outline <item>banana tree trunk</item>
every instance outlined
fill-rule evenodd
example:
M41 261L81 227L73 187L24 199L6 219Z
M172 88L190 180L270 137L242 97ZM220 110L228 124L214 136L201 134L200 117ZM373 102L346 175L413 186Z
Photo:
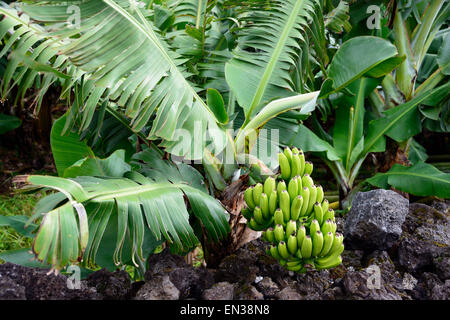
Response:
M214 243L208 242L203 239L202 244L203 247L205 260L208 267L214 268L218 266L223 259L234 252L247 242L251 241L259 237L260 233L247 228L245 220L241 213L241 211L244 206L243 192L247 186L249 177L248 174L242 176L236 181L232 183L221 193L220 198L221 203L225 206L230 215L229 223L231 232L229 234L227 238L220 242Z

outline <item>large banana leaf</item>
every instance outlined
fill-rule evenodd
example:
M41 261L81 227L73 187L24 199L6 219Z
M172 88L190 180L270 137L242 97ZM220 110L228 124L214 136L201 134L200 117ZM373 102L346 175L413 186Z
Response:
M447 83L439 87L421 94L409 101L385 112L385 117L370 121L364 144L364 148L361 153L361 157L370 152L381 152L385 150L385 135L399 142L404 141L413 136L421 131L421 123L418 109L418 105L422 104L435 105L447 95L450 85Z
M442 172L437 169L432 165L420 162L411 167L407 167L396 164L386 173L379 173L368 179L366 181L375 186L386 189L391 186L402 191L419 196L435 196L443 198L450 198L450 174Z
M8 94L13 88L17 87L18 91L15 100L16 103L20 97L22 102L27 89L28 91L34 84L39 90L34 102L37 105L36 112L38 112L43 96L52 83L58 80L58 76L51 72L46 73L41 79L39 71L43 71L36 67L42 66L53 67L65 70L67 66L67 57L63 56L57 56L58 51L54 42L45 38L45 30L39 25L30 21L30 17L25 14L19 15L18 10L7 7L0 6L0 14L3 18L0 22L0 39L4 40L5 44L0 52L0 57L4 56L13 48L15 53L9 56L9 61L2 78L1 93L2 97L6 98ZM27 61L31 61L35 64L30 65Z
M86 142L81 140L79 135L73 132L68 132L63 134L66 121L66 116L64 115L53 123L50 138L51 148L57 171L60 176L64 176L64 171L75 163L75 162L88 156L94 156L93 152Z
M57 270L71 262L83 259L86 265L97 263L106 266L132 262L136 265L145 268L144 262L153 247L164 239L168 241L173 251L177 253L185 253L198 245L199 241L190 224L190 215L185 203L189 203L190 210L203 226L210 241L217 241L225 237L229 231L227 215L220 203L206 193L205 186L201 184L201 175L194 169L184 164L175 165L161 159L158 153L148 149L136 155L135 164L143 174L136 171L127 171L123 150L116 151L108 159L87 158L79 161L64 171L66 176L78 176L70 179L48 176L28 176L26 181L36 186L52 188L60 192L44 198L36 209L34 218L44 215L33 245L33 250L39 260L52 265ZM182 181L190 181L188 185Z
M68 59L77 71L74 81L84 75L83 98L78 105L84 114L83 129L88 127L97 104L105 99L116 101L130 119L134 130L138 133L151 120L151 129L148 135L148 139L162 139L167 151L191 159L200 159L207 143L213 152L218 152L224 147L225 139L223 131L218 125L214 114L207 105L198 95L194 86L185 79L189 76L182 65L183 59L168 48L145 18L142 10L124 0L88 0L84 1L45 1L33 4L22 4L23 11L33 19L45 23L52 33L38 29L29 30L26 18L18 18L15 11L0 9L0 13L8 17L7 21L15 23L0 21L0 28L7 31L14 26L17 28L8 42L9 46L17 42L23 53L33 50L37 40L27 41L18 30L23 28L34 37L36 33L52 41L47 41L47 48L51 54L56 48L62 60ZM205 131L210 130L209 140L201 139L192 139L195 149L190 145L177 146L177 141L182 133L188 132L192 135L194 128L201 128ZM70 18L71 12L68 7L74 4L80 6L81 22L79 29L64 27ZM66 71L66 66L55 62L52 66Z
M377 78L381 77L389 73L397 67L405 58L398 55L396 47L388 41L379 37L367 36L359 36L351 39L345 42L339 49L335 55L328 69L328 78L333 80L334 91L339 91L346 87L353 82L363 76Z
M296 94L292 91L293 85L289 72L290 68L298 67L300 48L304 40L304 30L307 26L308 20L313 18L315 10L320 10L318 0L304 0L266 1L254 0L241 2L246 9L240 19L245 24L239 37L238 46L233 52L233 59L228 62L225 67L225 74L227 82L235 95L239 104L244 110L246 118L245 126L249 121L252 115L259 111L262 106L274 98L281 98Z

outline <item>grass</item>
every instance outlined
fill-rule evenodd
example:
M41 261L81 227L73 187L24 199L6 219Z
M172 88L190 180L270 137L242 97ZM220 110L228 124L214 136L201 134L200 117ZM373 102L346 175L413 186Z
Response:
M11 197L2 195L0 195L0 215L7 216L22 215L31 216L35 205L43 195L41 193L31 194L22 194L18 193ZM10 250L31 247L32 239L23 236L18 233L11 227L0 227L0 253ZM4 263L3 262L0 258L0 263Z

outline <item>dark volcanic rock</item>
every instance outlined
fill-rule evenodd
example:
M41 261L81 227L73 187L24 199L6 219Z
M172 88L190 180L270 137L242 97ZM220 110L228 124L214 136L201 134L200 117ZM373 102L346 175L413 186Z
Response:
M393 246L395 242L399 239L402 232L402 225L408 212L409 201L394 191L378 189L367 192L361 192L357 193L352 203L352 207L346 217L344 228L345 243L349 249L359 249L367 251L374 250L385 250Z
M450 280L447 280L444 282L439 279L439 277L432 273L426 272L422 274L419 283L416 287L413 294L413 299L424 300L450 300Z
M186 267L173 270L169 274L170 281L175 285L180 292L180 299L185 299L189 297L200 299L202 294L203 290L210 287L214 284L214 278L212 274L207 270L203 268L194 268L186 264Z
M313 271L302 274L297 274L297 291L302 295L304 300L316 300L320 298L324 291L331 287L334 281L331 277L329 270L322 270L320 271Z
M139 290L136 295L135 300L178 300L180 297L180 292L172 282L170 281L169 276L155 276L148 280L146 282Z
M273 299L280 290L278 286L275 282L273 282L271 278L267 277L264 277L261 281L256 284L256 288L263 294L266 299Z
M131 280L128 273L125 271L119 271L111 272L105 269L100 270L89 274L87 280L87 284L91 287L95 287L97 291L103 295L105 300L121 300L129 298L132 289Z
M391 288L385 286L381 277L380 284L370 278L373 275L365 270L361 271L349 271L345 276L343 280L343 286L346 299L365 300L401 300L401 296L397 292Z
M347 268L351 267L356 270L358 270L362 268L362 260L364 256L364 251L360 250L345 250L342 254L342 259L343 263Z
M405 268L409 273L420 273L426 271L430 271L437 270L439 277L443 280L448 279L449 272L450 242L450 220L448 216L433 208L423 204L415 203L410 206L409 214L403 226L404 231L398 247L398 256L399 264Z
M146 282L151 281L154 277L158 277L168 275L170 282L179 290L179 299L184 299L191 298L200 299L204 289L211 287L214 283L214 276L206 269L202 267L196 268L187 264L181 256L172 255L168 249L165 249L162 253L149 257L149 267L145 275Z
M250 285L242 285L244 286L237 287L234 292L234 296L236 300L264 300L264 295L255 288L254 286Z
M203 293L203 300L232 300L234 295L235 286L234 285L227 282L220 282L215 284L211 287L212 288L206 289Z
M0 300L26 300L25 289L24 287L18 284L14 281L8 277L0 274Z
M148 270L145 275L145 279L154 275L166 273L178 268L187 266L184 260L181 256L171 254L169 249L167 248L158 254L151 255L148 260Z
M276 298L280 300L302 300L303 297L299 294L295 288L288 286L276 294Z
M77 300L86 299L95 300L103 298L96 291L96 289L88 287L84 281L80 281L80 289L69 289L67 283L67 278L62 275L47 274L48 270L45 270L37 268L30 268L8 263L0 264L0 273L1 277L6 277L13 281L17 284L25 288L25 295L27 300Z

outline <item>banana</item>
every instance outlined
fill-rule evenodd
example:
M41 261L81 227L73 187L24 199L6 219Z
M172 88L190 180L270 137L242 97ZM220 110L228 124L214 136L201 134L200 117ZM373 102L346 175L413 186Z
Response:
M283 180L279 182L277 186L277 194L279 200L281 197L281 193L283 190L287 190L287 187L285 181L283 181Z
M301 251L302 250L298 249L294 255L297 259L302 259L301 252ZM297 247L299 248L298 241L297 242Z
M301 195L297 195L292 202L290 212L291 219L296 221L300 217L300 213L303 203L303 199Z
M331 232L334 234L336 233L337 228L337 224L333 221L331 222L332 230Z
M261 225L259 225L256 221L254 217L252 217L248 222L248 224L252 230L259 231L261 229Z
M293 259L289 260L288 260L286 264L286 266L293 267L291 266L295 266L302 263L303 262L297 259L291 260Z
M345 247L341 244L334 253L333 250L330 254L325 257L319 258L316 259L315 262L318 266L323 267L327 266L327 267L336 261L336 257L339 257L342 252L343 252L344 248Z
M300 175L301 167L301 161L299 157L299 155L294 153L292 156L291 174L291 179L296 176L299 175Z
M329 255L333 255L340 251L343 248L342 241L343 243L343 238L342 234L338 233L336 233L334 237L333 243L329 253L327 254Z
M288 238L287 243L287 247L289 252L293 255L297 252L298 247L297 243L297 239L295 235L291 234Z
M269 227L265 232L266 240L269 242L273 243L275 239L274 236L274 229L271 227Z
M277 245L278 251L279 253L282 258L287 260L288 259L290 255L287 249L287 247L286 242L282 241Z
M274 215L275 211L277 207L277 193L274 189L269 195L269 211L271 215Z
M323 243L323 247L320 253L318 255L322 257L327 256L332 246L334 238L334 235L330 232L326 232L323 237L324 239Z
M298 230L297 231L297 243L299 248L301 248L302 243L304 239L306 236L306 230L305 226L300 226Z
M284 221L286 222L290 220L290 197L288 191L284 190L281 192L280 203L280 207L283 213L284 217Z
M264 219L261 208L258 206L256 206L253 212L255 221L259 224L261 225L264 224Z
M263 185L261 183L257 183L254 187L253 192L253 200L255 204L255 206L259 204L260 202L260 197L263 191Z
M274 223L276 224L285 225L284 220L284 216L282 210L279 208L275 211L274 216Z
M313 219L310 226L310 234L311 236L316 233L316 232L321 230L317 220L315 219Z
M260 199L259 205L261 209L264 220L269 220L270 216L269 205L269 201L268 196L264 193L262 193Z
M297 179L292 178L289 182L288 185L288 192L290 199L291 203L292 202L294 198L298 195L298 184Z
M306 236L303 240L301 246L301 254L303 258L303 259L307 259L311 257L312 249L312 240L310 236Z
M311 177L307 174L305 174L302 178L302 185L303 187L307 186L305 187L310 187L314 185L314 182Z
M266 232L267 234L267 231L262 231L261 236L261 237L263 240L268 242L267 236Z
M329 219L332 219L330 220L335 221L335 212L334 210L330 208L329 211Z
M326 211L324 211L324 217L325 221L328 220L333 220L334 216L334 210L330 208Z
M285 236L287 237L295 233L297 229L297 226L295 221L294 220L290 220L287 224L286 227Z
M304 174L312 175L311 174L313 170L313 164L311 162L307 161L306 160L305 164Z
M317 188L315 185L311 185L313 186L309 187L310 193L310 195L307 208L307 213L308 215L311 211L312 213L314 203L316 202L317 192Z
M299 265L291 266L287 266L286 269L290 271L297 272L303 271L304 267L302 263L297 264Z
M324 214L324 220L322 221L326 221L325 217L329 209L329 203L327 199L324 199L322 203L322 210Z
M321 230L323 234L328 234L326 233L331 232L334 236L332 224L332 220L329 219L327 220L322 224L321 229Z
M274 229L274 238L277 243L285 240L285 234L283 226L279 224L277 224Z
M249 209L250 208L252 211L256 206L253 200L253 187L249 187L251 188L247 188L244 193L244 199Z
M292 154L293 156L291 149L288 147L286 147L283 152L287 159L288 159L290 167L292 168Z
M273 191L275 190L276 186L276 182L274 178L272 177L268 177L265 181L264 183L263 192L267 195L269 196L272 192Z
M276 259L279 260L281 259L281 257L276 246L272 245L271 244L269 251L271 256Z
M300 150L299 153L299 157L301 165L300 170L300 171L299 175L302 176L304 175L305 167L305 157L302 150Z
M248 220L252 218L253 216L253 212L248 208L243 208L241 211L242 215Z
M334 268L342 263L342 258L339 254L338 256L333 256L330 258L325 262L319 263L315 263L315 268L318 270Z
M316 233L312 235L312 241L313 245L312 250L312 256L315 257L319 255L323 247L324 241L324 240L322 232L318 231Z
M290 164L288 159L285 155L284 153L279 153L278 156L279 166L280 164L281 175L282 179L286 180L290 178L291 172Z
M317 201L314 205L314 216L317 221L318 221L319 225L322 225L323 216L323 212L321 206Z
M317 191L316 202L321 203L322 203L322 202L324 198L324 193L323 189L321 185L320 185L318 186L317 187Z
M310 193L309 188L305 186L306 187L303 187L301 195L303 199L303 203L300 214L301 217L305 215L306 215L307 211L308 203L309 203Z
M286 148L278 154L278 158L281 172L279 182L273 177L269 177L262 183L258 183L244 191L244 199L247 205L242 211L242 215L247 219L249 228L258 231L262 231L262 238L271 244L266 250L267 254L277 259L281 266L298 273L303 273L309 271L309 266L314 267L318 270L331 268L342 263L341 253L344 249L342 234L336 232L335 212L330 207L328 200L324 198L324 191L321 185L315 185L311 175L313 168L313 163L305 161L304 151L295 148Z
M298 176L294 177L297 181L298 189L298 193L296 194L301 194L302 187L303 187L302 183L302 179L300 175L296 175Z

